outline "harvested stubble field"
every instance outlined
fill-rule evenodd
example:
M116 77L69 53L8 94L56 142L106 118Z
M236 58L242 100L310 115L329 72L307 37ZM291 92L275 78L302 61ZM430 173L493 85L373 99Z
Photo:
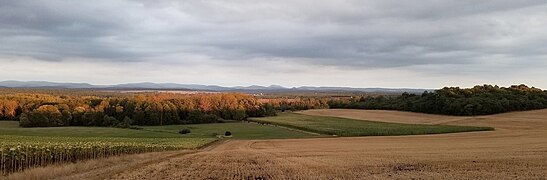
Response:
M307 114L335 116L358 119L392 122L461 125L495 127L497 131L492 131L446 134L406 136L358 137L278 140L232 140L206 149L178 154L156 153L157 161L143 160L141 155L136 155L103 160L110 163L115 162L127 164L127 168L116 169L116 171L106 171L107 167L98 166L92 162L73 164L69 170L65 166L40 168L13 175L12 178L37 177L42 172L51 177L63 175L67 178L93 179L100 172L101 178L126 179L308 179L480 179L545 179L547 172L547 110L517 112L487 116L467 117L435 116L442 119L435 121L431 120L431 115L386 111L345 110L317 110L301 112Z

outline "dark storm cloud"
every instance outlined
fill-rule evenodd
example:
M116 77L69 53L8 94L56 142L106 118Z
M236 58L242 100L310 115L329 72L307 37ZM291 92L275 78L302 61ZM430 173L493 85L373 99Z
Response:
M192 57L176 56L182 54L208 57L218 61L227 61L237 64L246 59L284 59L329 66L359 68L387 68L435 65L437 71L445 65L466 65L473 64L486 67L498 60L510 65L526 62L543 62L547 45L546 21L547 2L538 0L445 1L425 0L413 1L220 1L69 1L0 0L0 56L28 56L41 60L55 61L76 58L85 58L116 62L143 62L164 63L183 62Z
M127 30L125 25L128 21L124 21L123 16L116 16L105 14L101 14L101 8L108 7L106 3L102 7L94 5L90 7L76 2L60 1L24 1L1 1L0 6L0 33L2 34L1 43L5 44L0 48L1 54L28 56L46 60L62 60L66 58L76 57L99 58L127 58L136 55L134 52L129 52L122 48L117 48L114 44L110 44L107 40L111 35L122 32Z

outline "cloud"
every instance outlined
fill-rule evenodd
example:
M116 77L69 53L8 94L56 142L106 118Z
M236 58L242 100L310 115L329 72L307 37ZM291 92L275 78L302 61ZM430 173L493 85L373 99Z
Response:
M413 74L412 80L426 80L433 75L440 78L455 79L451 74L464 74L470 78L506 83L506 81L488 78L501 73L508 73L522 79L535 78L514 71L535 71L546 67L545 60L547 49L547 5L545 1L533 0L441 1L437 0L407 1L332 1L322 0L282 1L255 1L247 0L225 1L112 1L104 0L77 2L50 0L24 0L16 1L0 0L0 61L7 61L20 58L55 63L60 66L67 64L88 63L105 66L125 66L125 71L137 71L141 68L164 68L167 72L194 67L206 67L210 71L232 73L234 79L226 80L236 85L240 84L267 81L263 79L253 79L252 73L256 70L275 84L273 76L288 76L277 80L283 81L295 76L302 82L311 81L310 77L302 75L295 67L313 67L319 69L337 69L338 77L368 75L372 73L399 73L402 80L391 83L373 82L378 85L387 84L391 85L407 81L404 75ZM150 70L149 75L151 80L157 80L166 74ZM132 79L122 76L114 80L100 80L105 83ZM336 81L323 82L315 81L315 85L335 85ZM313 77L323 73L318 71L305 71ZM176 73L168 76L176 77L192 75ZM439 86L442 79L438 81L425 86ZM205 83L214 82L205 78ZM354 84L361 87L368 84ZM236 69L250 73L233 71ZM354 85L348 82L344 85Z

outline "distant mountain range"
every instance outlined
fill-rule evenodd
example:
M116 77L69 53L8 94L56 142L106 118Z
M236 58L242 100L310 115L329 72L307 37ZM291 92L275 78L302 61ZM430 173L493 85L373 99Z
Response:
M94 85L87 83L62 83L43 81L0 81L0 87L15 88L55 88L78 89L94 89L117 90L193 90L206 91L229 92L245 92L249 93L266 92L264 93L273 92L357 92L380 93L400 93L404 92L413 93L421 93L425 91L431 91L431 89L396 88L362 88L340 87L316 87L308 86L294 87L290 88L277 85L265 86L251 85L253 86L244 86L226 87L214 85L185 84L169 83L153 83L149 82L137 83L131 83L111 85Z

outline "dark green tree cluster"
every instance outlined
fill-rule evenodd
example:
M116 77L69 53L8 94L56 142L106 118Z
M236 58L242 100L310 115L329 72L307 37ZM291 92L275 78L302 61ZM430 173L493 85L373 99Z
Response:
M431 92L425 92L420 95L405 93L400 96L392 97L385 96L369 97L364 97L350 101L339 101L335 100L329 101L329 107L334 108L369 109L397 110L437 114L456 115L468 116L473 115L484 115L515 111L520 111L547 108L547 92L537 88L529 87L525 85L514 85L510 87L501 87L489 85L477 86L471 88L447 87Z

